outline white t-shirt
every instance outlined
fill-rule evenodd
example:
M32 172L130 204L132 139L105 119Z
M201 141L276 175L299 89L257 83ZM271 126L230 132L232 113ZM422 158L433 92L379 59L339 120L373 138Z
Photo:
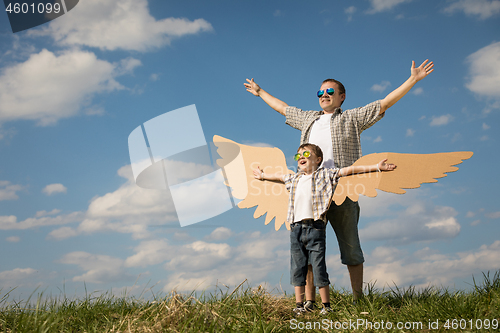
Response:
M333 114L323 114L313 123L310 134L309 139L309 143L312 143L320 147L323 153L323 161L321 165L325 168L335 168L335 163L333 155L333 151L331 131L331 119Z
M312 175L305 175L305 174L300 177L297 185L295 194L294 211L294 222L299 222L305 219L313 219L314 217L312 207Z

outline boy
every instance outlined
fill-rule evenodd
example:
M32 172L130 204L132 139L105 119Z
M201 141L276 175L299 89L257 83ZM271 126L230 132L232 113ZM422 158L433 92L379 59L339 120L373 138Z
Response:
M291 243L291 266L290 279L295 288L296 302L296 307L293 311L298 315L306 312L303 303L308 265L312 266L315 285L319 287L319 291L323 305L321 314L327 314L331 311L329 296L329 281L325 263L326 235L326 215L339 177L360 173L379 171L391 171L397 167L393 164L387 164L385 159L374 165L366 166L352 166L339 169L329 169L320 167L323 157L321 149L317 145L306 143L299 146L295 159L298 163L298 170L296 174L267 174L259 167L253 171L255 178L261 180L282 181L290 193L287 219L291 227L290 239Z

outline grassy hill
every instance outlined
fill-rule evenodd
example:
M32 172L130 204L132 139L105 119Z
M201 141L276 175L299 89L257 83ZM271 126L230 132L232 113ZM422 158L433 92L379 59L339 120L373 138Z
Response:
M334 313L322 317L318 311L296 318L291 311L295 304L294 295L274 295L262 288L245 288L243 283L233 290L199 297L172 292L167 296L147 301L115 296L108 294L77 300L47 298L41 293L36 296L36 300L32 298L22 301L11 300L8 292L0 291L0 332L153 332L334 332L344 331L367 332L489 332L500 332L500 270L491 277L489 273L484 274L484 281L479 285L475 284L471 291L452 291L431 286L420 291L412 287L404 289L396 286L388 290L377 291L371 284L366 288L364 297L354 304L350 293L331 288L331 302Z

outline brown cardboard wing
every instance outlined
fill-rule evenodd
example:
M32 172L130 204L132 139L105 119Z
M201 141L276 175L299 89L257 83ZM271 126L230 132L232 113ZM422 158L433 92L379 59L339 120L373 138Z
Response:
M387 163L394 163L397 167L394 171L386 172L376 172L353 175L340 178L333 197L334 202L339 206L348 195L352 201L357 201L360 194L370 197L375 197L377 193L376 189L382 190L386 192L401 194L406 193L405 189L419 188L422 183L436 183L438 178L446 177L446 173L453 172L459 169L453 165L461 164L463 160L469 159L473 154L472 152L449 152L447 153L423 154L379 153L366 155L357 160L353 165L366 165L375 164L384 159L387 159Z
M279 230L284 223L289 230L291 228L287 222L288 193L283 183L256 180L253 175L253 170L258 166L267 173L294 173L287 169L286 162L283 152L277 148L257 147L239 144L233 141L216 135L213 140L222 159L217 160L217 164L223 169L227 186L231 187L233 197L243 200L237 204L239 208L249 208L257 206L253 218L258 218L267 213L265 221L266 226L275 218L275 229ZM354 165L373 165L384 159L389 163L397 164L397 168L393 171L387 172L375 172L353 175L340 178L332 200L339 206L348 195L353 201L357 201L360 194L370 197L376 197L377 189L387 192L403 194L406 189L418 188L423 183L435 183L440 178L445 177L447 173L457 171L456 165L472 156L473 152L451 152L447 153L421 154L381 153L372 154L361 157Z
M279 230L283 223L286 223L287 229L291 229L289 225L286 221L287 216L288 198L288 193L284 184L279 182L261 181L254 178L253 172L258 166L267 173L274 173L279 172L283 174L294 172L287 169L285 156L279 148L256 147L240 144L228 139L215 135L213 141L218 148L217 152L223 158L216 161L217 163L224 171L226 180L226 185L231 187L233 197L243 200L237 204L239 208L249 208L257 206L254 214L254 218L258 218L267 213L265 221L266 226L275 218L275 230Z

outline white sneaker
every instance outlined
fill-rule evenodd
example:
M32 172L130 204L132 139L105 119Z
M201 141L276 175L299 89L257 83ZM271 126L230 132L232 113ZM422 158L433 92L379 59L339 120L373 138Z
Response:
M293 309L294 314L297 316L299 316L307 312L306 311L303 307L297 307Z
M330 308L332 307L327 307L326 309L325 307L321 309L320 314L323 315L328 315L328 314L333 312L334 311Z

